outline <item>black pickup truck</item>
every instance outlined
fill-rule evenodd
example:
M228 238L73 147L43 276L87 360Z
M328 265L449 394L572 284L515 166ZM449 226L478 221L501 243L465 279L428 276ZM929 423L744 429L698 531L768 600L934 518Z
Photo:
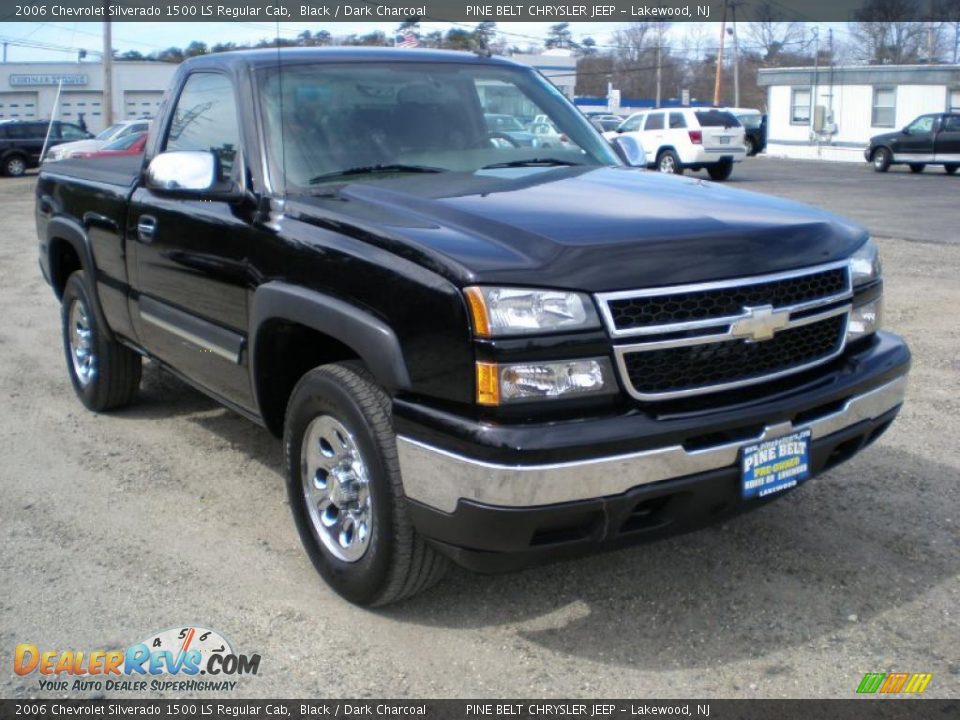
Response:
M77 395L94 412L118 408L134 401L145 357L281 437L291 509L307 551L328 584L356 604L383 604L410 596L438 581L449 559L479 571L496 571L697 528L765 503L852 456L884 433L902 405L911 355L901 338L879 330L883 282L876 248L861 226L803 205L630 167L558 90L527 66L473 54L383 49L299 49L239 52L190 59L181 66L154 122L143 159L70 160L42 170L35 192L41 268L60 300L67 369ZM489 114L546 115L566 141L548 149L524 146L485 125Z
M946 174L954 175L960 167L960 113L933 113L920 116L900 130L873 136L864 151L864 156L877 172L886 172L892 164L907 164L912 173L921 173L928 164L938 164L943 166Z

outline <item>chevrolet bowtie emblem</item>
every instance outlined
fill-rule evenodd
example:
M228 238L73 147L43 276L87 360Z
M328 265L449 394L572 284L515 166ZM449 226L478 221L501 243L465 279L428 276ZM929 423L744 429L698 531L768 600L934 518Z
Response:
M771 305L754 307L744 307L744 314L731 325L730 333L734 336L740 338L746 338L748 342L758 342L772 339L775 333L788 325L790 315L789 311L775 311Z

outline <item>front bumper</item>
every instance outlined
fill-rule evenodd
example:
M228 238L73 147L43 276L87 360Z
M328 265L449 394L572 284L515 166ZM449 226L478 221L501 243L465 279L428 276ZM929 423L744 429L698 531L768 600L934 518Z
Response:
M739 454L744 445L804 428L812 430L811 475L815 475L854 455L884 432L898 412L905 395L910 359L906 346L898 337L881 332L870 346L832 366L813 387L805 386L791 394L729 410L699 413L666 422L633 416L538 425L529 436L515 428L461 424L456 438L426 431L399 412L398 454L406 494L417 530L462 564L480 570L510 569L560 555L581 553L597 545L611 546L695 528L766 502L741 500ZM624 433L637 432L632 442L640 447L628 451L604 452L604 446L621 448L625 440L608 436L611 429ZM547 445L567 441L567 448Z

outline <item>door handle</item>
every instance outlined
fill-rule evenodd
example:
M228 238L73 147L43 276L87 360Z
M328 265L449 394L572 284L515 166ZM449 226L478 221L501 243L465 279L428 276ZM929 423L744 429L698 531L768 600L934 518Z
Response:
M141 215L138 221L137 230L137 236L140 241L148 244L154 241L157 224L156 218L148 215Z

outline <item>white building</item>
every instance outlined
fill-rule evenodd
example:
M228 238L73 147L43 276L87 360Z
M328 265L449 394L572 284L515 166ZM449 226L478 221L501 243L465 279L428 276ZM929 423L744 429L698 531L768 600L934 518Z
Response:
M904 127L919 114L952 110L960 111L960 65L891 66L873 66L780 68L759 70L758 85L768 87L768 107L767 151L769 155L794 158L835 160L863 162L862 152L871 136Z
M0 63L0 119L47 119L51 117L58 89L62 80L62 89L58 117L65 122L79 123L81 114L88 129L94 133L104 128L105 122L103 103L103 68L102 63L24 62L20 63ZM136 61L113 61L113 121L154 115L165 90L177 69L176 64Z
M556 50L549 50L542 54L515 54L509 57L513 61L533 67L554 84L566 96L572 100L576 83L577 60L569 50L558 49Z

